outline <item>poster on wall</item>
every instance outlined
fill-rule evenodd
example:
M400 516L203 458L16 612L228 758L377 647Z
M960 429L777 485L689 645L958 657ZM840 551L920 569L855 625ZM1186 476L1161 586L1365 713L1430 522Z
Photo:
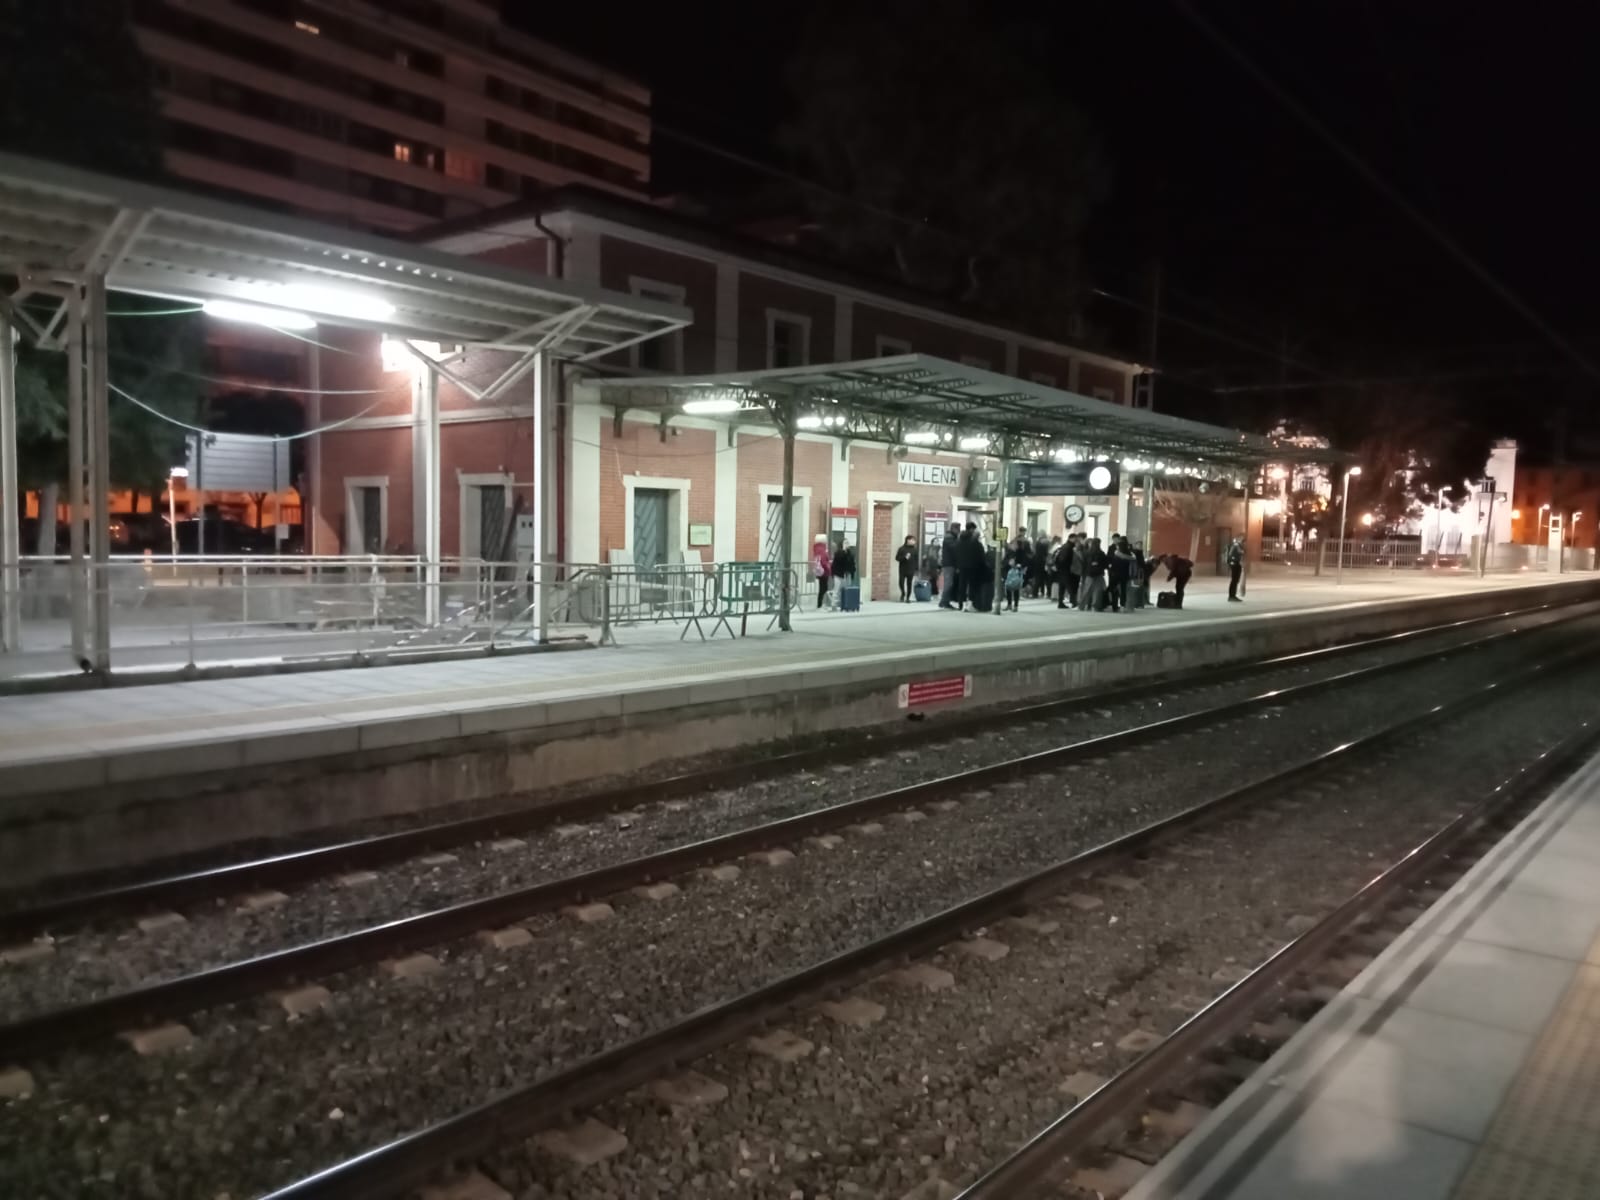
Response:
M706 547L713 545L713 526L709 524L697 524L691 523L688 527L688 546L693 547Z
M897 463L897 480L899 484L940 487L952 491L959 491L961 472L960 467L937 464L901 461Z

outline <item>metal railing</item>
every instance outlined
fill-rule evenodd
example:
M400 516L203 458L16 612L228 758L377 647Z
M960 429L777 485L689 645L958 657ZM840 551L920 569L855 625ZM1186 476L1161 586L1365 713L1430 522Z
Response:
M84 563L81 596L104 592L109 603L113 669L199 668L209 665L344 659L361 662L446 652L497 651L538 645L542 640L615 644L617 629L672 624L682 639L692 627L703 637L745 626L751 615L777 620L784 568L777 564L674 564L651 568L626 565L497 563L455 559L434 564L405 556L178 557L118 556L102 567ZM77 668L82 651L73 634L73 564L66 557L20 559L16 600L22 618L19 643L0 656L0 676L56 673Z
M1454 554L1423 549L1419 538L1351 538L1341 544L1339 538L1297 546L1264 539L1259 560L1295 567L1316 567L1320 561L1325 572L1336 569L1342 548L1344 569L1428 570L1433 569L1478 569L1477 553L1469 543L1459 543ZM1548 570L1550 562L1549 546L1494 543L1487 548L1486 570L1495 572ZM1586 571L1595 569L1596 551L1592 548L1565 547L1563 561L1563 571Z

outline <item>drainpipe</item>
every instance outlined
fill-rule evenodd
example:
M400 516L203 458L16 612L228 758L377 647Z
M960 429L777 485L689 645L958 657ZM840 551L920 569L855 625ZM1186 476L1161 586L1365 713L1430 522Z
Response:
M558 358L554 363L553 391L556 403L555 439L557 451L555 456L556 538L554 559L558 564L566 561L566 508L565 479L567 470L565 439L568 416L566 363ZM546 238L549 248L547 264L551 277L558 280L565 279L567 242L545 224L542 213L534 213L533 223Z

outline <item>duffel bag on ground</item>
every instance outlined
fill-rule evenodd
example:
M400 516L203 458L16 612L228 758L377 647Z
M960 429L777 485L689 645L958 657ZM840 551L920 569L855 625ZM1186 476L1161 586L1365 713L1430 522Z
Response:
M1179 609L1181 605L1176 592L1170 591L1165 591L1158 594L1156 608L1161 609Z

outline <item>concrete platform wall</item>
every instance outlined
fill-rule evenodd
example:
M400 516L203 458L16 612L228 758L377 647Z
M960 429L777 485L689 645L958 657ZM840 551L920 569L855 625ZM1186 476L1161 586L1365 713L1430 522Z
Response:
M1095 639L1030 640L977 648L895 655L891 660L830 665L535 704L428 714L365 727L350 745L333 745L314 733L283 732L244 748L245 769L177 772L159 749L140 753L106 784L9 796L0 814L0 879L19 887L67 874L112 869L242 842L302 835L359 822L469 806L483 810L538 803L557 788L602 778L665 771L676 762L810 736L903 722L896 687L906 681L971 673L972 697L929 718L944 721L981 707L1056 697L1199 667L1274 655L1537 603L1600 598L1599 580L1472 593L1429 600L1410 598L1339 612L1284 613L1219 628L1211 622Z

